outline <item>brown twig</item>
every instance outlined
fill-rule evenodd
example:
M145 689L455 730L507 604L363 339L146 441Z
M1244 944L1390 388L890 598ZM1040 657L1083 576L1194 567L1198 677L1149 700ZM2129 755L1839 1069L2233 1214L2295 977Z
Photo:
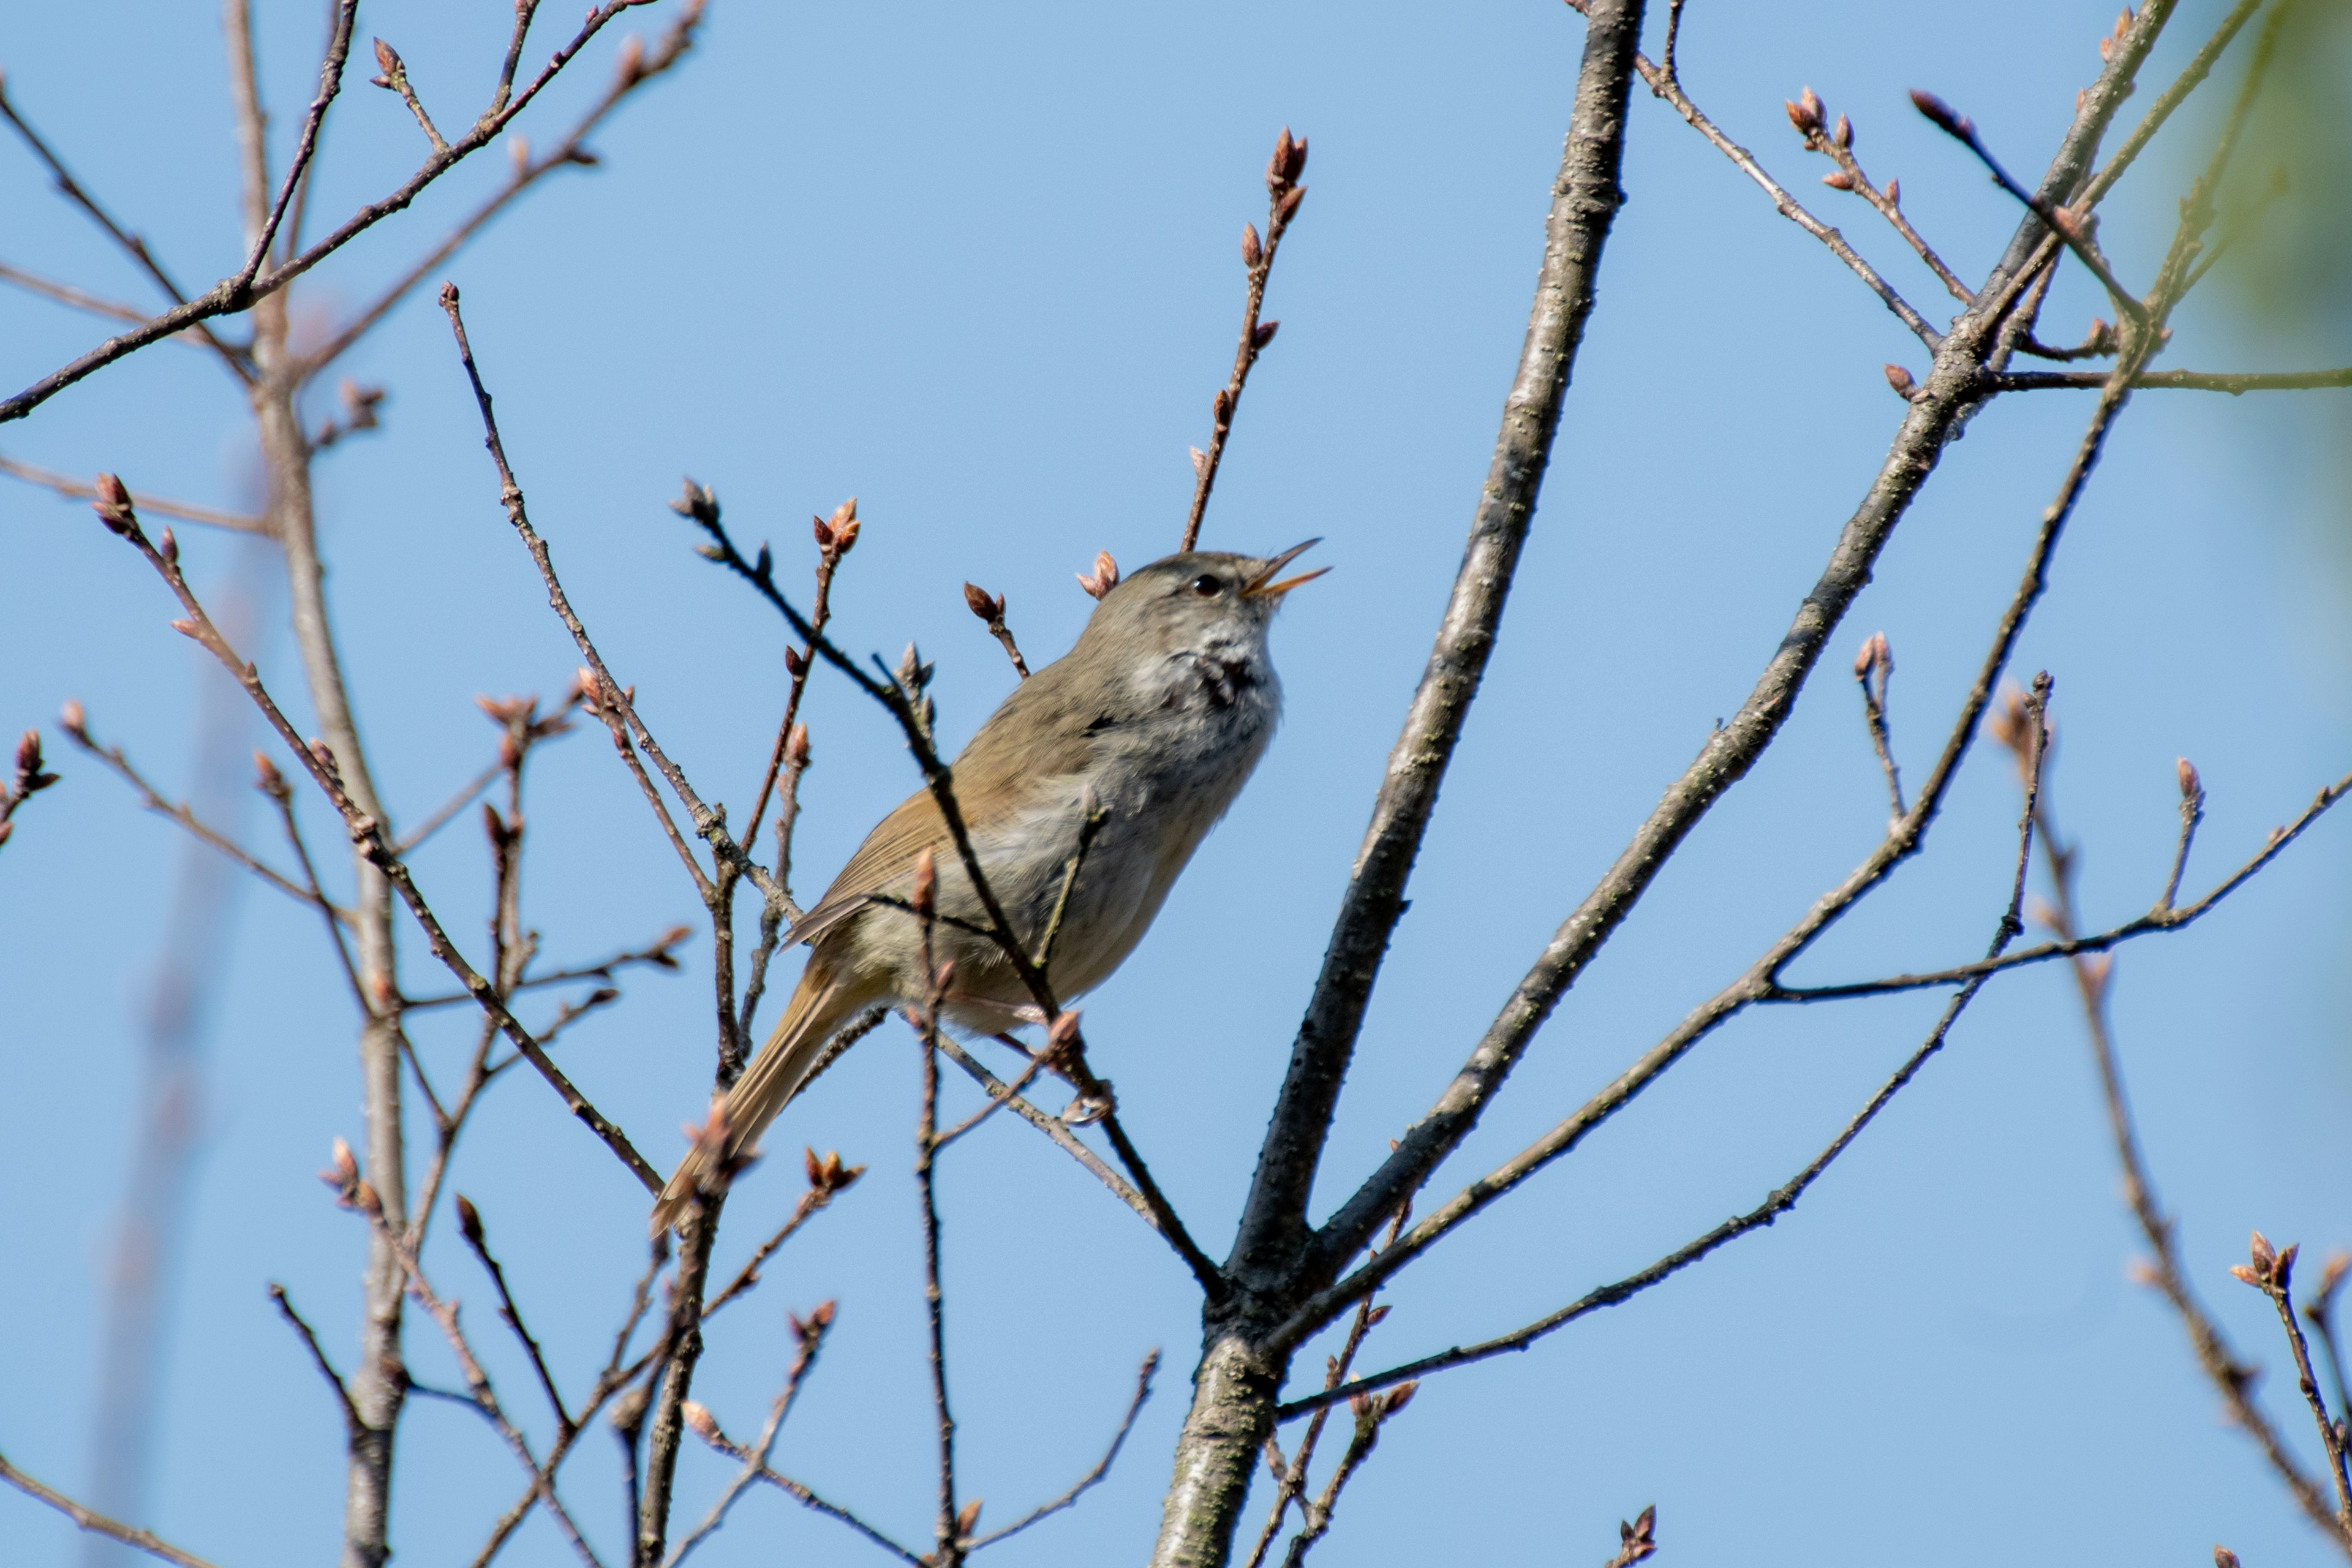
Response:
M963 595L967 606L1002 647L1022 680L1029 679L1031 672L1005 620L1005 600L1003 595L992 595L970 582L963 584Z
M1307 160L1307 140L1294 137L1286 125L1277 140L1265 174L1269 200L1266 232L1262 242L1255 226L1245 226L1241 250L1247 275L1244 311L1230 379L1213 397L1213 426L1208 450L1192 449L1196 483L1179 549L1186 552L1195 549L1208 500L1221 465L1234 415L1255 360L1275 337L1278 321L1259 322L1265 292L1278 247L1307 192L1297 182ZM1011 650L1010 635L1001 631L1001 601L999 619L990 627ZM1016 667L1021 663L1016 650L1013 655Z
M971 1542L969 1549L972 1552L1014 1535L1053 1514L1074 1506L1078 1498L1105 1477L1115 1461L1150 1394L1152 1380L1160 1361L1158 1349L1148 1352L1139 1368L1136 1390L1119 1426L1102 1458L1086 1475L1058 1497L1040 1505L1017 1521Z
M671 1257L667 1231L653 1237L648 1266L634 1289L630 1308L615 1336L612 1352L569 1432L560 1435L517 1502L498 1521L486 1544L474 1561L473 1568L487 1568L537 1502L576 1443L576 1439L604 1406L666 1353L666 1346L658 1346L634 1363L624 1364L626 1349L649 1308L654 1280Z
M697 1527L677 1545L667 1561L666 1568L677 1568L697 1545L720 1528L735 1501L768 1468L768 1458L803 1380L814 1366L835 1314L834 1302L827 1300L812 1311L808 1319L790 1318L798 1347L782 1388L772 1405L758 1441L745 1457L742 1468ZM707 1424L715 1431L716 1424L701 1406L689 1406L686 1414L688 1424L698 1430Z
M57 153L21 115L0 82L0 118L5 118L47 169L58 191L86 214L114 243L131 257L176 307L188 304L185 295L141 237L127 231L71 174ZM191 321L195 336L215 351L235 377L249 387L256 379L248 353L221 340L200 321ZM131 319L142 321L148 319L133 311Z
M293 807L292 792L280 772L263 752L256 752L257 789L270 800L279 815L283 832L303 874L305 892L320 915L355 1003L363 1016L373 1017L377 1010L362 982L346 939L345 928L351 918L326 899Z
M920 925L920 956L927 986L922 1006L915 1020L920 1050L920 1091L915 1172L923 1238L924 1295L928 1328L927 1358L937 1423L938 1508L933 1560L940 1568L958 1568L965 1557L971 1527L960 1517L956 1486L954 1445L956 1427L949 1396L944 1325L944 1297L940 1269L940 1230L935 1191L939 1076L940 1009L952 979L953 964L937 964L934 942L937 877L932 856L928 849L920 857L914 875L913 898Z
M2295 390L2352 386L2352 366L2325 371L2288 373L2212 373L2180 370L2143 371L2132 379L2134 388L2208 390L2239 395L2254 391ZM2061 388L2095 389L2105 387L2108 375L2098 372L2011 372L1988 374L1982 383L1988 391L2005 392Z
M703 8L697 0L686 5L658 46L629 61L589 110L541 157L520 156L508 182L452 229L387 289L330 334L323 343L301 355L296 375L306 383L355 344L417 286L428 279L488 223L546 175L568 168L593 168L601 160L584 146L587 136L635 89L669 69L692 47ZM504 79L494 98L492 113L501 109L511 86L512 72L536 0L518 6L518 23Z
M1304 1495L1310 1479L1311 1465L1332 1405L1317 1408L1293 1455L1285 1462L1276 1436L1270 1434L1266 1439L1266 1461L1277 1482L1276 1496L1245 1568L1260 1568L1293 1503L1299 1505L1308 1529L1315 1523L1315 1508ZM1368 1296L1360 1301L1339 1352L1327 1359L1324 1389L1333 1390L1347 1381L1368 1332L1391 1310ZM1407 1205L1391 1218L1383 1245L1393 1245L1411 1214ZM1328 1507L1322 1516L1328 1530ZM1336 1502L1336 1489L1329 1496Z
M272 1281L267 1291L281 1317L304 1342L316 1370L334 1393L345 1421L347 1435L357 1436L367 1425L354 1404L344 1378L336 1371L319 1341L315 1331L292 1305L284 1286Z
M1620 1549L1602 1568L1629 1568L1655 1552L1656 1506L1648 1505L1633 1521L1621 1521Z
M436 153L388 195L361 207L324 239L275 267L224 278L209 290L113 337L0 404L0 423L21 418L61 391L121 358L163 338L221 315L246 310L281 289L383 219L407 207L428 185L495 137L621 12L650 0L610 0L592 12L570 42L557 50L548 65L499 111L486 114L445 153Z
M513 989L519 992L593 979L611 981L621 969L639 964L672 972L681 967L672 950L693 935L689 927L678 926L670 928L646 948L625 951L593 963L571 967L518 980ZM403 1002L404 1011L420 1011L474 1000L469 993L439 994Z
M932 1558L918 1554L896 1542L849 1510L817 1494L803 1484L762 1465L756 1477L793 1498L803 1506L845 1524L872 1543L898 1558L911 1568L933 1568ZM698 1435L715 1450L739 1460L749 1458L751 1450L730 1440L714 1420L706 1426L697 1426Z
M221 511L142 492L132 492L133 504L143 510L179 520L239 532L267 534L269 531L264 519ZM94 487L73 477L0 456L0 472L72 499L89 500L96 498Z
M347 789L331 751L304 742L261 681L257 668L238 656L196 599L177 565L176 546L166 533L167 553L147 539L118 479L101 475L98 510L110 530L129 541L148 561L189 613L173 626L211 652L243 687L345 820L360 855L383 874L425 931L433 952L564 1100L567 1106L652 1191L658 1192L662 1181L619 1129L602 1115L552 1063L498 996L494 986L467 963L416 888L406 867L385 843L381 821L360 807Z
M1631 63L1654 95L1667 102L1671 108L1769 195L1777 210L1822 243L1877 295L1884 305L1932 350L1939 346L1943 337L1845 240L1841 231L1814 216L1763 168L1751 153L1723 132L1688 97L1676 74L1636 53Z
M804 1164L810 1184L783 1226L758 1247L732 1281L707 1302L700 1317L707 1323L719 1310L760 1283L760 1268L816 1213L828 1206L833 1199L857 1181L866 1167L845 1165L836 1151L821 1159L811 1149L805 1152Z
M80 1530L107 1537L183 1568L215 1568L210 1562L175 1546L144 1530L126 1525L91 1510L31 1477L0 1455L0 1479L69 1518Z
M1897 766L1892 754L1887 700L1894 664L1890 647L1883 632L1866 640L1855 664L1855 677L1863 697L1866 724L1888 787L1891 807L1890 822L1899 824L1906 813Z
M1975 295L1930 247L1899 208L1899 183L1891 179L1883 190L1872 183L1853 153L1851 121L1841 113L1832 128L1827 123L1825 107L1811 88L1806 88L1800 99L1787 103L1789 117L1810 150L1829 157L1838 167L1822 182L1832 188L1850 191L1863 197L1885 218L1963 307L1973 304ZM1675 5L1677 18L1681 5Z
M2106 1008L2113 963L2103 956L2076 955L2070 964L2099 1078L2108 1129L2123 1176L2124 1197L2152 1253L2140 1276L2161 1291L2183 1323L2200 1366L2301 1508L2342 1549L2352 1554L2352 1516L2339 1517L2329 1509L2318 1484L2305 1474L2253 1395L2254 1371L2241 1362L2210 1314L2190 1289L2179 1260L2174 1220L2165 1214L2156 1195L2129 1104ZM2044 918L2063 942L2073 937L2077 921L2074 857L2058 837L2047 801L2037 804L2053 898ZM2257 1233L2257 1260L2264 1248Z
M1951 998L1928 1036L1815 1159L1754 1209L1728 1220L1634 1274L1595 1289L1560 1310L1509 1333L1466 1346L1457 1346L1348 1384L1335 1384L1323 1392L1280 1406L1276 1415L1280 1421L1316 1412L1334 1403L1507 1352L1528 1350L1535 1342L1590 1313L1632 1299L1742 1236L1770 1226L1793 1208L1806 1192L1945 1044L1953 1026L1986 982L1980 975ZM2026 711L2031 727L2026 758L2027 798L2018 828L2019 841L2009 897L1990 944L1996 955L2021 931L2024 885L2038 821L2034 806L2047 754L2047 727L2042 716L2050 685L2046 675L2037 679L2034 698ZM1389 1251L1397 1247L1392 1230Z
M179 825L192 835L296 900L322 910L337 922L349 923L351 913L325 899L322 894L295 882L195 816L189 805L164 798L129 761L120 745L100 747L88 731L85 715L79 702L68 703L60 727L75 745L128 783L139 795L143 807Z

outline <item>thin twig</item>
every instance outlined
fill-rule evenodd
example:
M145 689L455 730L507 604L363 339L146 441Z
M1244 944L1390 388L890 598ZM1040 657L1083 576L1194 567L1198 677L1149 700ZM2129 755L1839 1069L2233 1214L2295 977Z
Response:
M64 389L149 344L219 316L249 309L259 300L279 290L384 218L409 206L428 185L488 142L516 118L607 24L622 12L648 0L611 0L590 13L581 29L526 88L500 110L485 116L445 154L436 154L391 194L357 210L331 234L303 252L266 271L224 278L212 289L110 339L0 403L0 423L21 418Z
M272 1281L267 1290L280 1315L302 1340L318 1372L334 1392L346 1423L347 1434L356 1434L365 1429L366 1423L353 1402L345 1380L333 1367L311 1327L293 1307L283 1286Z
M1279 323L1258 321L1265 290L1278 247L1304 197L1306 188L1297 183L1307 159L1307 139L1294 139L1286 126L1278 137L1265 175L1269 197L1266 234L1262 244L1254 226L1245 226L1242 252L1247 274L1244 310L1234 361L1226 384L1213 397L1213 429L1207 451L1193 450L1196 483L1179 549L1188 552L1195 548L1209 497L1218 474L1235 412L1255 362L1273 339ZM990 627L1004 641L1017 666L1021 663L1008 634L1001 631L1001 616Z
M642 949L625 951L591 964L574 966L520 980L512 989L518 992L593 979L612 980L619 970L637 964L674 971L681 967L672 950L692 935L690 928L679 926L671 928L652 944ZM440 994L403 1003L405 1011L417 1011L473 1001L470 993Z
M0 1479L63 1514L83 1531L107 1537L183 1568L215 1568L208 1561L179 1548L143 1530L126 1525L88 1508L31 1477L0 1455Z
M798 1481L764 1466L758 1472L758 1479L782 1490L808 1508L847 1525L873 1543L914 1568L932 1568L932 1560L905 1548L847 1509L827 1500ZM709 1445L721 1453L740 1460L749 1458L751 1451L729 1438L715 1424L699 1434Z
M186 306L188 299L141 237L127 231L72 175L43 138L26 121L8 96L4 83L0 83L0 118L5 118L48 171L58 191L73 203L131 258L175 306ZM249 387L256 379L248 353L222 341L200 321L193 321L195 335L216 353L234 375ZM148 318L134 315L133 319L144 321Z
M1100 1481L1109 1471L1150 1393L1151 1383L1160 1361L1160 1352L1156 1349L1147 1353L1139 1368L1136 1390L1121 1422L1105 1453L1096 1465L1067 1490L1013 1522L971 1542L968 1550L974 1552L1020 1532L1050 1515L1073 1506L1080 1496Z
M2208 390L2238 395L2255 391L2296 390L2352 386L2352 366L2324 371L2288 373L2212 373L2184 370L2153 370L2141 372L2131 381L2134 388ZM2061 388L2095 389L2105 387L2108 375L2095 372L2014 372L1986 374L1982 384L1988 391L2003 392Z
M667 71L691 48L703 10L698 0L686 5L660 44L637 59L632 71L616 74L605 91L546 154L536 159L521 158L507 184L462 220L394 283L315 348L303 354L293 373L299 382L308 382L352 346L495 216L547 174L567 168L594 168L600 160L583 147L587 136L637 87ZM493 101L492 114L501 111L511 87L513 67L537 1L518 6L517 26L504 79Z
M457 1197L460 1234L491 1278L500 1301L500 1315L520 1342L555 1415L559 1433L572 1431L577 1424L567 1409L548 1366L540 1343L525 1326L502 1268L488 1247L478 1207L461 1194Z
M257 668L236 652L188 586L175 558L161 552L140 527L127 493L110 475L100 477L99 511L109 528L131 542L163 579L189 616L174 626L211 652L236 679L342 816L362 858L383 873L426 934L431 950L566 1101L567 1108L607 1145L650 1191L658 1192L663 1181L617 1127L602 1115L555 1066L484 978L464 958L417 889L407 868L385 843L382 822L361 809L345 786L328 749L306 745L261 681Z
M197 817L186 805L164 798L130 762L119 745L100 747L89 733L85 722L70 712L62 728L78 748L100 762L136 790L145 809L174 822L201 841L216 849L276 889L300 902L323 910L338 922L350 923L351 913L281 874Z
M1932 351L1940 345L1943 337L1870 264L1855 252L1838 229L1819 220L1766 172L1751 153L1723 132L1688 97L1677 77L1636 53L1633 66L1653 91L1770 196L1777 210L1822 243L1877 295L1883 303Z
M1793 1208L1807 1190L1943 1047L1954 1025L1986 983L1980 976L1952 997L1926 1040L1878 1089L1833 1140L1801 1170L1756 1208L1727 1221L1633 1275L1594 1289L1574 1302L1511 1333L1422 1358L1279 1406L1276 1420L1288 1420L1382 1388L1511 1351L1520 1351L1575 1320L1637 1296L1741 1236L1770 1226ZM2024 886L2037 820L2033 808L2047 752L2047 728L2041 716L2048 688L2046 676L2038 680L2032 713L2035 734L2028 767L2028 800L2019 825L2019 846L2009 895L1990 947L1995 955L2006 947L2021 929Z
M2099 1078L2110 1135L2122 1173L2125 1199L2151 1251L2142 1277L2161 1291L2183 1323L2200 1366L2304 1511L2348 1552L2352 1552L2352 1524L2332 1513L2317 1483L2305 1474L2253 1395L2253 1370L2242 1363L2187 1282L2177 1251L2175 1221L2164 1213L2154 1189L2132 1114L2105 1005L2113 965L2104 958L2076 955L2070 964ZM2063 942L2072 937L2077 922L2074 854L2061 847L2046 802L2039 807L2053 899L2046 919Z
M719 1528L735 1501L768 1468L768 1458L806 1374L813 1369L835 1315L832 1300L821 1304L805 1321L793 1318L798 1347L783 1387L774 1402L760 1437L744 1459L743 1468L695 1530L677 1544L665 1568L677 1568L696 1546Z
M226 512L141 492L132 492L133 503L142 510L174 519L239 532L267 535L270 530L263 518ZM72 477L0 456L0 472L75 500L92 500L97 493L91 485Z

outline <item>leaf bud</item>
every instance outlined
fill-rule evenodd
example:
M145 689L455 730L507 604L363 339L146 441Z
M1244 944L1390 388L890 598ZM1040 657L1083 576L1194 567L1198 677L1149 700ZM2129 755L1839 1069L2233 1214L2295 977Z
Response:
M1853 129L1851 121L1846 115L1841 113L1837 120L1833 139L1841 148L1850 149L1853 142Z
M804 721L795 722L787 742L787 762L796 768L804 768L809 763L811 752L807 726Z
M1241 244L1241 253L1246 268L1254 269L1259 266L1264 255L1261 240L1254 224L1245 224Z
M982 1500L975 1497L961 1509L956 1517L956 1533L959 1541L970 1539L975 1530L982 1511Z
M68 699L63 705L60 711L60 726L69 736L87 743L86 717L83 706L79 700Z
M2177 758L2177 777L2180 795L2185 802L2194 802L2201 798L2203 793L2199 771L2188 758Z
M1896 394L1908 401L1916 397L1916 386L1911 373L1900 364L1887 363L1882 367L1887 383Z
M1916 109L1941 130L1960 140L1973 142L1975 136L1973 122L1935 94L1919 89L1912 89L1908 95Z
M1851 191L1855 188L1855 182L1852 174L1843 170L1834 170L1822 176L1822 184L1834 189Z
M918 916L928 918L933 911L936 904L937 877L935 858L932 850L927 847L919 854L914 871L911 904Z
M484 1245L484 1228L478 1210L470 1199L461 1194L456 1196L455 1205L461 1236L472 1246L478 1248Z
M700 1439L715 1447L722 1442L722 1433L716 1419L709 1409L699 1402L688 1400L681 1404L680 1414L685 1423Z
M1263 350L1274 340L1280 324L1278 320L1263 322L1255 329L1253 339L1253 347L1257 350Z
M967 581L963 585L963 597L967 606L975 616L984 622L993 622L1003 615L1003 603L1001 598L993 598L985 591Z

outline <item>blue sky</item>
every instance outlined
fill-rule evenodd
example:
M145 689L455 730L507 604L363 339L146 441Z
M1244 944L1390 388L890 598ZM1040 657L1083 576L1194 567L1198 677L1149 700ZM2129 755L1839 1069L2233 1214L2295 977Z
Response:
M509 452L583 616L673 755L740 813L756 786L782 687L780 626L692 552L667 503L683 472L717 488L742 536L775 540L785 582L805 581L805 518L855 493L867 524L835 592L839 635L892 656L910 637L938 662L941 726L961 740L1013 677L961 605L967 578L1005 596L1033 662L1066 649L1090 607L1069 574L1102 548L1133 565L1171 548L1229 356L1263 161L1277 128L1309 134L1309 189L1265 306L1284 324L1251 384L1204 536L1268 550L1321 533L1330 575L1285 610L1286 729L1130 963L1087 1013L1135 1136L1202 1237L1222 1252L1373 788L1441 607L1494 437L1539 248L1582 27L1557 0L1491 7L714 5L702 47L595 142L604 162L554 181L445 268L461 288ZM2033 1553L2193 1562L2224 1541L2253 1563L2309 1561L2320 1550L2125 1269L2137 1242L2121 1207L2079 1022L2056 972L2021 974L1984 996L1921 1079L1790 1219L1522 1357L1451 1373L1423 1388L1346 1500L1320 1552L1364 1563L1607 1556L1615 1522L1654 1501L1664 1552L1761 1563L1897 1558L1919 1567ZM1784 631L1900 412L1880 366L1925 364L1916 342L1743 177L1637 89L1618 221L1542 503L1484 698L1455 763L1399 929L1325 1166L1327 1207L1433 1097L1545 938L1727 713ZM2161 887L2174 822L2173 758L2202 768L2212 803L2191 885L2236 862L2351 763L2340 492L2322 458L2341 425L2308 398L2147 394L2127 410L2021 647L2018 669L2049 668L2062 737L2053 787L2093 920L2128 917ZM226 1565L318 1560L340 1521L340 1424L262 1291L282 1279L348 1364L362 1237L310 1178L338 1134L359 1142L355 1031L314 918L257 883L235 903L205 1046L202 1151L184 1229L161 1447L147 1523ZM1438 1184L1494 1163L1601 1084L1748 961L1874 842L1885 816L1844 657L1884 629L1896 657L1897 753L1916 779L1941 740L2087 414L2089 399L2038 394L1986 411L1940 468L1766 763L1717 808L1550 1024L1509 1092ZM141 1017L181 848L175 832L51 732L63 784L26 807L0 858L0 1451L57 1483L83 1485L107 1240L128 1165ZM2255 1225L2315 1254L2352 1239L2341 976L2352 934L2352 833L2334 820L2196 930L2120 960L2116 1024L2162 1192L2196 1278L2294 1424L2267 1306L2224 1274ZM947 1159L950 1331L967 1489L987 1522L1054 1493L1093 1462L1138 1360L1164 1347L1158 1393L1113 1477L1075 1513L997 1551L1001 1563L1134 1560L1147 1551L1197 1341L1195 1297L1181 1267L1057 1152L1008 1118ZM489 756L477 693L554 694L577 662L508 530L445 326L428 289L352 356L350 373L390 390L382 429L319 465L323 550L366 739L396 820L415 821ZM1368 1360L1402 1359L1510 1328L1751 1206L1820 1147L1927 1028L1920 997L1750 1016L1714 1038L1633 1110L1408 1276ZM1853 199L1820 187L1780 108L1808 83L1964 277L1981 276L2015 214L1965 156L1909 110L1930 87L1976 118L1991 145L2037 172L2098 65L2099 5L1691 7L1681 47L1692 92L1929 315L1949 308L1891 233ZM872 1169L716 1333L700 1388L732 1429L755 1428L790 1355L782 1314L837 1298L842 1320L777 1461L912 1540L931 1506L911 1159L916 1050L895 1026L876 1035L785 1118L774 1147L843 1151ZM8 90L78 171L192 280L235 263L235 164L211 8L91 0L0 22ZM64 698L179 788L208 684L174 609L85 509L24 487L0 491L0 727L47 724ZM493 1097L460 1156L533 1324L571 1391L586 1386L641 1258L642 1194L549 1094L520 1078ZM226 508L253 503L241 405L218 367L161 344L0 431L0 453ZM530 922L551 963L632 945L698 912L691 888L593 734L543 754L530 801ZM1800 966L1805 978L1861 976L1980 952L2006 890L2015 788L2004 760L1973 760L1927 852ZM707 936L563 1048L595 1101L666 1162L709 1087ZM413 1405L404 1430L395 1543L404 1562L467 1558L520 1487L495 1436L463 1411ZM837 682L810 699L815 754L798 857L804 890L915 783L887 721ZM486 90L505 8L411 2L365 9L446 124ZM142 301L142 288L14 147L0 152L0 259ZM317 322L367 298L500 174L491 153L323 268L297 296ZM314 212L334 215L391 188L420 138L397 101L353 76L331 127ZM2203 367L2327 365L2352 352L2339 321L2263 336L2222 297L2192 300L2168 363ZM2111 205L2105 237L2126 277L2145 279L2218 103L2200 100ZM705 1552L710 1563L866 1561L870 1549L772 1494L753 1494ZM315 77L317 6L263 5L266 86L283 153ZM5 376L23 385L88 346L89 318L12 294ZM462 823L419 857L418 875L451 926L479 932L487 873ZM447 1228L430 1263L519 1405L528 1373ZM740 1257L797 1194L793 1160L751 1176L721 1257ZM577 1512L617 1539L617 1462L601 1437L566 1472ZM12 1560L62 1563L72 1530L16 1494L0 1495ZM208 593L237 573L238 545L183 529L193 579ZM2070 271L2044 317L2075 338L2104 303ZM550 96L542 139L604 79L610 45ZM419 1047L454 1073L472 1030L455 1016L420 1022ZM2163 79L2220 11L2188 5L2152 71ZM698 1517L726 1468L689 1453L681 1517ZM457 1381L429 1324L413 1322L421 1378ZM282 634L259 638L263 673L299 706ZM505 1561L569 1561L543 1522ZM420 941L403 972L414 992L441 988Z

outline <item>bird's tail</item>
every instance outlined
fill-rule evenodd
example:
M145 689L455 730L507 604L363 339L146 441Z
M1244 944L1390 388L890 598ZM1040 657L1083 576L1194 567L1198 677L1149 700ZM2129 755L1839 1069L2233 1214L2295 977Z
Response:
M718 1157L731 1161L751 1146L800 1089L834 1033L873 998L857 993L820 959L811 959L774 1032L724 1099L725 1139ZM655 1235L681 1222L697 1188L708 1179L715 1152L709 1144L698 1143L690 1149L665 1186L652 1212L652 1230Z

